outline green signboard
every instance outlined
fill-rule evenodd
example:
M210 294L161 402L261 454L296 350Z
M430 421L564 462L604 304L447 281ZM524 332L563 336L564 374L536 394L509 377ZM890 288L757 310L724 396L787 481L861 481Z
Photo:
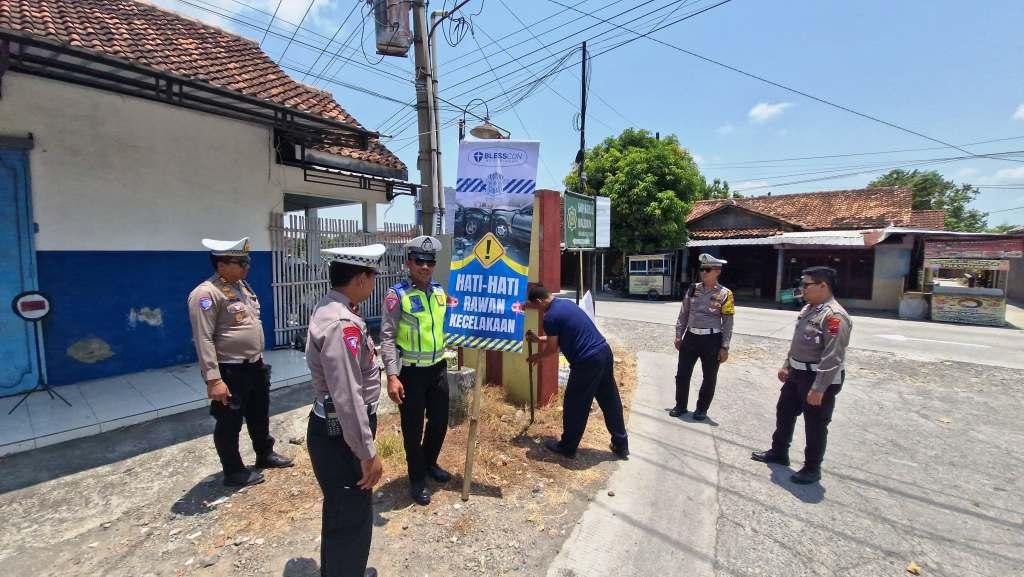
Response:
M596 211L594 198L573 193L566 192L564 198L564 241L566 249L594 248L596 237Z

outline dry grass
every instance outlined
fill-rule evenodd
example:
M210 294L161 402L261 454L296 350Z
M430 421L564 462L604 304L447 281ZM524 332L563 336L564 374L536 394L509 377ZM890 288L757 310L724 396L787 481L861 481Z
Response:
M540 444L547 437L558 437L562 429L561 398L554 398L546 407L537 409L535 423L529 424L529 410L506 402L501 387L488 386L483 390L474 475L473 494L515 500L518 493L543 486L544 502L521 502L528 509L528 520L536 524L538 531L545 531L547 521L565 516L570 501L608 474L608 468L595 466L610 459L608 437L600 410L595 405L576 459L569 462L545 451ZM321 494L312 472L307 451L298 451L294 468L268 474L268 481L231 498L230 507L222 510L221 523L222 533L210 546L219 547L241 535L282 535L293 531L302 522L319 524ZM406 465L398 415L384 415L378 423L377 447L385 468L384 484L375 490L385 493L383 498L401 502L407 488ZM448 490L435 492L434 502L454 502L459 499L466 456L469 420L448 431L440 464L454 474ZM617 350L615 372L627 417L636 380L636 360L633 354ZM408 522L431 522L428 516L417 510L403 506L392 509L388 516L408 516ZM472 530L470 520L455 520L451 528L457 536ZM401 523L389 523L388 531L400 530Z

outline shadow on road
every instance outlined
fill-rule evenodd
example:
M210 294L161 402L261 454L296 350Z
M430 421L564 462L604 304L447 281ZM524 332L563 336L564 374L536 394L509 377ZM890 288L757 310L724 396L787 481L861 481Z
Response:
M0 458L5 474L0 476L0 495L37 484L128 459L212 434L214 423L207 407L164 417L116 430ZM309 382L271 391L270 411L272 416L287 412L309 404L311 395ZM208 450L214 452L212 439ZM241 442L248 442L244 433Z
M289 559L286 563L281 577L320 577L320 568L318 562L314 559L302 557Z

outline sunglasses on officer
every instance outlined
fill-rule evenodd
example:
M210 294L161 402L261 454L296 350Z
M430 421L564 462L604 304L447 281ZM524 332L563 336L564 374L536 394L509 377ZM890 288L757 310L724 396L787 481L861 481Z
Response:
M701 267L700 270L703 273L710 272L717 269L714 267L705 266L706 267Z
M413 259L414 264L417 266L423 266L425 265L433 268L436 264L436 260L431 259L417 258L419 257Z
M248 257L235 257L231 258L224 258L220 261L226 264L236 264L242 267L247 267L251 266L251 259Z

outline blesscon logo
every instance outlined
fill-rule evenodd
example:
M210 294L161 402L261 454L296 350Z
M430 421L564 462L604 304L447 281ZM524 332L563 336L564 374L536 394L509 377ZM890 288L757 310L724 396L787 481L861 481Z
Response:
M512 166L524 164L528 161L529 156L527 152L516 148L496 147L494 148L485 148L474 151L470 157L474 165L496 167L501 166Z

